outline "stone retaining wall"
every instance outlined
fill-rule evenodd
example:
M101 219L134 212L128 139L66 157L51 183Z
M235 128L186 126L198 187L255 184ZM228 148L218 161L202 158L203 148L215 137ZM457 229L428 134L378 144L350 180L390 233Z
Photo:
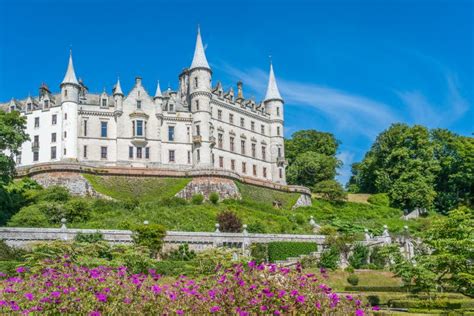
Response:
M204 199L209 199L209 195L214 192L219 193L220 200L229 199L241 199L240 193L237 187L233 181L229 179L224 178L210 177L197 177L192 179L186 186L186 187L176 194L176 196L187 199L191 199L193 195L197 194L201 194L206 198Z

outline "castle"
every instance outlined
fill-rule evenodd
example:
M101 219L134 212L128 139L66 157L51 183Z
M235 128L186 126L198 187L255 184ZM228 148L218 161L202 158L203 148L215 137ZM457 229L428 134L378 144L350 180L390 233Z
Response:
M200 31L198 30L193 60L189 68L183 70L179 77L179 87L176 92L169 89L162 93L158 82L155 94L151 96L144 87L140 77L136 78L134 86L126 96L118 79L111 93L91 94L82 80L77 80L71 53L65 77L60 85L60 93L54 95L44 83L40 86L38 98L29 96L26 100L13 100L0 106L9 111L20 111L27 119L26 133L30 136L30 141L25 142L17 159L18 166L23 167L44 163L73 161L101 167L114 166L176 169L180 170L219 169L228 170L245 177L278 184L286 185L283 130L284 118L284 103L278 89L272 65L270 69L267 91L264 100L260 103L244 98L241 81L237 85L237 94L232 88L224 92L220 82L212 87L212 71L208 63L203 46Z

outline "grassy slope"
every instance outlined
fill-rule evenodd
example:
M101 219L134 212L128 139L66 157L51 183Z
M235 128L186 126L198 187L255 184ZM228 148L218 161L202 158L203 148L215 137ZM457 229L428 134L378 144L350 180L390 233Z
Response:
M287 193L279 191L269 189L236 182L236 184L242 196L242 200L245 202L254 202L266 205L272 205L274 200L281 201L283 209L290 209L296 202L301 194L295 193Z

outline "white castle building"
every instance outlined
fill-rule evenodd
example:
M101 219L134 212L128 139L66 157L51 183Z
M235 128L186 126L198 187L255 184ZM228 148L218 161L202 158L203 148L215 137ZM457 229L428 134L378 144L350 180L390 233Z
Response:
M41 163L72 161L100 166L120 166L158 168L176 168L180 170L218 168L232 171L242 176L286 185L283 132L284 116L283 100L279 92L271 64L265 99L260 103L244 98L241 81L237 85L237 94L232 88L224 92L220 82L212 87L212 71L207 61L199 29L192 64L179 75L179 87L177 91L168 90L162 93L159 82L154 95L150 95L143 86L141 78L137 77L131 91L125 95L118 79L111 93L92 94L81 80L77 80L71 54L64 79L60 85L60 93L53 94L44 83L40 88L38 97L29 97L24 100L13 100L0 106L8 111L20 111L27 119L27 132L31 139L22 145L21 155L17 159L18 166L29 166Z

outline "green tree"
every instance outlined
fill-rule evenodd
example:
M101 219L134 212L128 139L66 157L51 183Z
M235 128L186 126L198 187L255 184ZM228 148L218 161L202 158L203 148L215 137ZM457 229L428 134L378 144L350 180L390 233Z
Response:
M310 151L311 152L305 152L297 156L294 162L290 164L287 170L287 178L289 183L303 185L310 187L321 181L334 179L336 172L336 168L341 167L341 162L336 157Z
M138 225L134 230L133 239L136 244L142 246L146 247L150 250L152 258L156 256L161 249L163 244L163 240L166 234L166 230L163 226L156 224Z
M312 191L315 193L319 194L323 198L332 201L341 201L346 199L347 195L343 188L339 182L335 180L324 180L315 184Z
M333 134L314 130L301 130L293 133L292 138L285 140L285 155L290 164L301 154L309 151L328 156L335 156L340 142L335 138Z

